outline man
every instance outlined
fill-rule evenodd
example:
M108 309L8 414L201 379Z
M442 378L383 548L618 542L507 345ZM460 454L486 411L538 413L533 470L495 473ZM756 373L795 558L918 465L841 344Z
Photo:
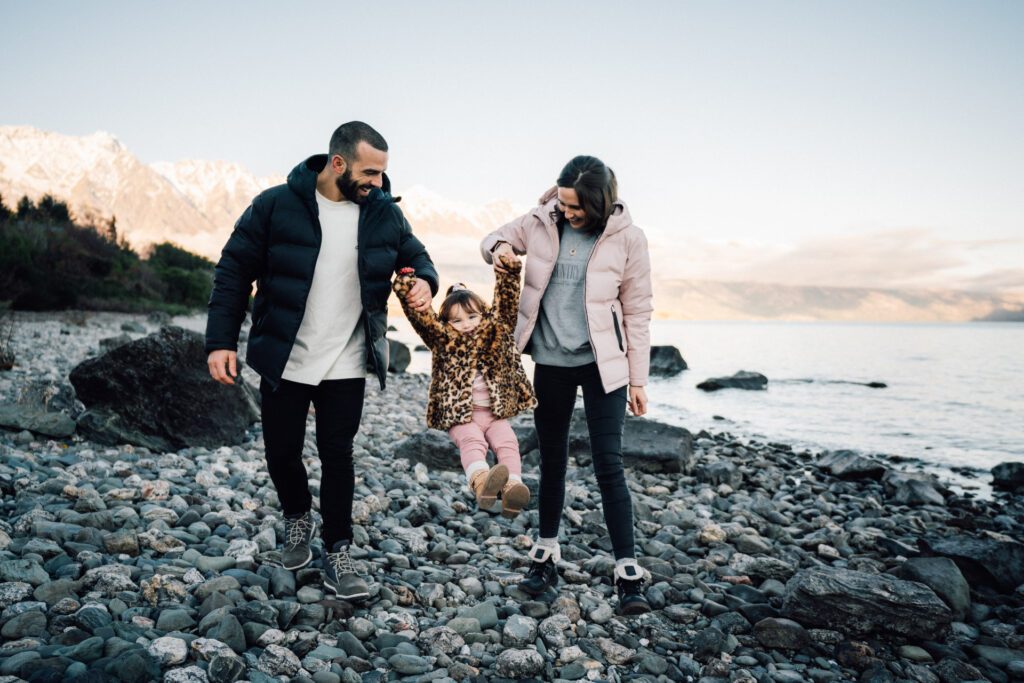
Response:
M341 125L330 138L329 154L310 157L290 172L286 184L268 189L256 197L237 222L216 267L206 334L209 372L217 382L234 384L238 335L254 280L257 284L246 362L261 376L262 416L267 465L285 516L285 537L282 564L295 571L312 561L311 544L316 532L306 470L301 458L310 401L315 406L317 447L322 469L320 510L323 523L325 588L345 600L368 598L368 583L358 575L350 556L354 483L353 442L360 422L368 365L384 388L388 363L386 306L392 274L402 267L414 267L418 280L406 299L418 310L428 309L439 282L431 260L391 195L387 175L388 145L381 135L367 124L355 121Z

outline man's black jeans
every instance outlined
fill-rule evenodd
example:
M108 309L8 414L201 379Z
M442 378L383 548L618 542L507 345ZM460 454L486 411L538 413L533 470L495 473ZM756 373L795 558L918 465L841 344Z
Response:
M604 515L616 559L631 558L635 555L631 495L626 485L622 461L622 438L627 398L626 386L605 394L596 363L578 367L561 367L536 364L534 375L534 387L538 403L534 413L540 453L540 491L539 500L540 536L546 538L557 537L565 496L565 479L568 457L568 436L578 387L582 386L585 412L588 424L594 471L601 495Z
M316 442L321 463L320 512L323 519L323 539L328 552L338 540L352 540L352 507L354 490L353 444L360 422L364 398L365 378L337 380L326 380L315 386L282 380L277 390L273 392L266 382L261 382L262 403L261 408L267 466L285 515L301 514L311 509L312 499L309 489L306 469L302 461L308 411L312 401L316 415Z

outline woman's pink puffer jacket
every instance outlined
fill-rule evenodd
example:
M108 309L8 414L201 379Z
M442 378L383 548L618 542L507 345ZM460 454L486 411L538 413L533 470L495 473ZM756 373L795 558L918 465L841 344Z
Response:
M641 229L633 224L627 207L619 200L593 250L586 271L585 290L586 312L591 342L605 392L609 392L625 385L643 386L647 383L650 360L650 321L653 308L650 261L646 237ZM480 245L484 261L492 262L492 250L500 240L509 243L517 254L526 255L525 276L515 332L516 344L521 352L528 342L536 324L543 295L552 274L558 254L558 230L551 215L557 202L555 187L542 196L536 208L486 236Z

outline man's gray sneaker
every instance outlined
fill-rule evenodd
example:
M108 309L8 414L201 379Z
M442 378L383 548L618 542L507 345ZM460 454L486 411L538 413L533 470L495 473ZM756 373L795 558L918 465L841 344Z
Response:
M334 594L340 599L351 601L362 601L369 597L368 583L357 575L357 571L349 553L350 541L340 541L334 545L332 552L328 552L324 558L325 580L324 584L326 589Z
M284 549L282 553L282 565L289 570L297 570L304 567L310 563L313 557L311 544L316 532L316 524L311 511L307 512L293 519L285 516L285 538Z

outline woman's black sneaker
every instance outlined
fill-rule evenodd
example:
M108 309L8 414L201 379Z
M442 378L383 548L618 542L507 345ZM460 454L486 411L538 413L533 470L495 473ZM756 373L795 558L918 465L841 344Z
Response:
M536 545L529 551L528 555L532 561L525 578L518 587L531 596L536 596L540 595L550 588L557 586L559 577L555 563L560 559L560 550L558 546L551 547Z
M638 564L628 564L616 567L615 572L615 582L619 599L617 613L621 616L632 616L646 613L652 610L643 592L643 588L645 583L643 571Z
M557 584L559 579L557 569L553 560L550 559L544 562L532 562L525 579L519 585L520 589L532 596L537 596L542 594L549 588L554 588Z

